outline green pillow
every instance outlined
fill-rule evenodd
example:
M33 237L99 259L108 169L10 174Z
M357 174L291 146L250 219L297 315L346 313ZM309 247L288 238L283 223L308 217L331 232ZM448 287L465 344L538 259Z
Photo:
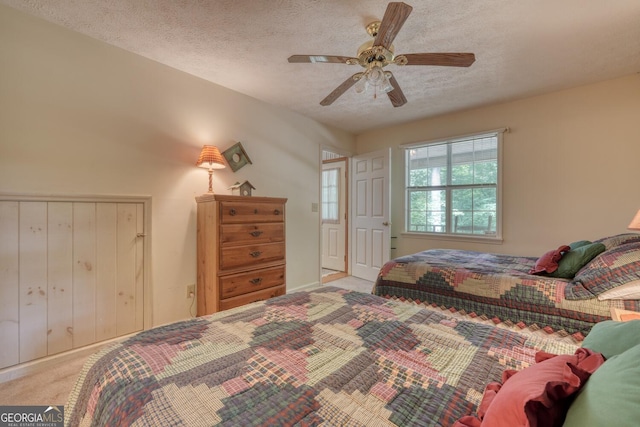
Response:
M637 426L640 419L640 363L640 344L630 349L609 359L592 374L571 405L564 422L563 427L591 427L614 426Z
M572 249L568 252L564 254L559 263L558 269L549 275L552 277L556 277L561 278L572 279L578 271L599 254L605 251L605 246L601 243L591 243Z
M593 242L586 240L582 240L574 242L573 242L569 244L571 250L574 250L583 246L585 246L590 244Z
M582 346L597 352L602 353L605 358L608 359L616 355L620 354L633 347L640 344L640 320L634 320L623 322L609 320L596 323L583 341Z

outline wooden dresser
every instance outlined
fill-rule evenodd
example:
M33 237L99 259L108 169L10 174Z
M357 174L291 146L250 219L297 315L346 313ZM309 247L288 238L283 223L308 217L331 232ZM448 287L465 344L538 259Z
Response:
M285 281L285 206L287 199L283 198L253 197L209 194L196 197L197 205L197 315L200 316L285 294L286 290Z

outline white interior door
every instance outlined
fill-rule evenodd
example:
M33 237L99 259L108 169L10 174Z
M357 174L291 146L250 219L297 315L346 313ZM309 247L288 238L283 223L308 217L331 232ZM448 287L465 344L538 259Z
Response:
M390 150L388 149L353 157L352 162L352 219L352 275L368 280L375 281L380 268L390 257L389 196Z
M334 270L342 272L346 271L346 159L343 158L337 161L328 161L323 163L322 216L322 268Z

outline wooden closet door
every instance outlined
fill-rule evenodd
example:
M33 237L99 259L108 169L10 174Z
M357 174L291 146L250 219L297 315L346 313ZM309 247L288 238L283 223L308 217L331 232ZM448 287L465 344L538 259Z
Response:
M73 268L73 204L66 202L49 202L48 207L48 231L47 254L48 273L47 322L47 354L50 355L73 349L72 323L69 315L73 310L72 276Z
M47 355L47 236L47 202L20 202L19 242L19 333L20 363L43 357Z
M17 364L20 360L19 341L19 233L19 203L15 201L0 201L0 344L0 368Z
M144 315L144 203L129 202L57 201L26 201L0 200L0 344L0 368L25 362L142 330Z

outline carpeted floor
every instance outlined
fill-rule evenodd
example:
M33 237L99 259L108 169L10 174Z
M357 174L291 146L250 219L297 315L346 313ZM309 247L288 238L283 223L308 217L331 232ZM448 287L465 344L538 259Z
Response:
M45 370L26 375L26 376L3 383L0 387L0 405L64 405L72 389L84 363L90 355L79 355Z

